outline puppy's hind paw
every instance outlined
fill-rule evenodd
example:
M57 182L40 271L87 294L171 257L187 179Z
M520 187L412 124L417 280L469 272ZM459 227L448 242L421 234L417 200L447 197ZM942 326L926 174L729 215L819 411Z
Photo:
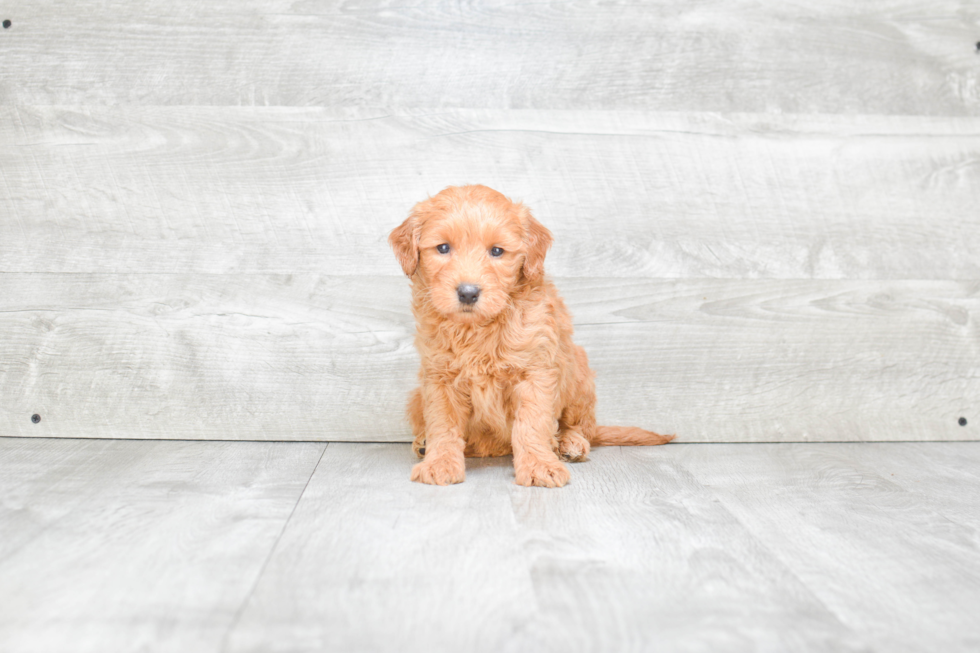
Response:
M413 450L415 454L419 459L423 459L425 454L426 448L426 439L424 435L416 437L413 443Z
M563 461L579 462L587 460L590 451L590 444L586 438L576 431L569 430L562 432L559 436L559 455Z
M462 459L458 460L451 458L441 458L433 460L424 460L413 467L411 475L411 481L441 486L459 483L465 481L465 463Z

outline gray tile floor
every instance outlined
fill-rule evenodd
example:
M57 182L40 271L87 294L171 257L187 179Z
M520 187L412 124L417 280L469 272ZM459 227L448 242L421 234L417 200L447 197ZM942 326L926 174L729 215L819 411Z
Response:
M573 483L559 491L514 486L509 459L469 461L467 483L445 489L408 483L413 458L408 444L382 444L0 439L0 651L35 651L846 651L974 651L980 644L980 443L673 444L665 447L598 449L588 463L573 466Z

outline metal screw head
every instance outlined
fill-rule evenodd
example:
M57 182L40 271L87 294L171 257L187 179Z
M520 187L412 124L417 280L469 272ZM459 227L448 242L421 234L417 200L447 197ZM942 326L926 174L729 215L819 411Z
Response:
M957 423L961 426L966 426L968 422L966 418L964 417L960 417Z
M36 424L40 422L41 418L39 414L33 414L31 418L31 421Z

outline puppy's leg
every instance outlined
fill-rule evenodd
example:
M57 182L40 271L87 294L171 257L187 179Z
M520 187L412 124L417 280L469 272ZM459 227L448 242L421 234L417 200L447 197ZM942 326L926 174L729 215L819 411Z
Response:
M596 399L594 375L589 367L586 353L581 346L572 345L573 364L570 368L571 382L566 384L567 392L563 399L563 409L559 424L559 454L563 460L577 462L586 460L590 452L590 443L594 436L596 427L595 412Z
M559 436L559 455L562 460L573 462L582 462L587 460L591 447L588 440L584 437L579 429L568 425L560 424Z
M594 389L591 394L578 396L574 398L571 404L566 406L559 421L559 455L564 461L580 462L587 459L591 449L590 437L594 437L596 427L594 410L595 402Z
M423 416L425 427L425 452L423 461L413 467L411 475L412 481L438 485L445 485L463 482L465 478L465 466L464 451L465 445L464 430L468 415L468 402L453 389L443 384L431 383L424 386L421 393Z
M512 430L512 443L516 483L524 486L561 487L569 481L570 473L555 453L556 423L554 415L554 396L556 384L553 378L542 377L521 382L515 388L515 395L518 403Z
M410 393L407 409L407 413L414 437L413 450L417 457L421 459L425 453L425 425L423 407L422 393L421 388L417 388Z

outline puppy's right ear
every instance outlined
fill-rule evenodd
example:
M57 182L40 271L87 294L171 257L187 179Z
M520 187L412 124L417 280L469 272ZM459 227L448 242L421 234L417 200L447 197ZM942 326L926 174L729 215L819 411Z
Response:
M523 273L528 280L540 279L544 274L544 258L553 241L552 233L533 217L528 209L522 204L518 204L518 215L525 229L524 239L526 251L523 266Z
M411 277L417 269L419 258L420 223L418 212L413 210L409 217L399 226L390 233L388 240L405 274Z

